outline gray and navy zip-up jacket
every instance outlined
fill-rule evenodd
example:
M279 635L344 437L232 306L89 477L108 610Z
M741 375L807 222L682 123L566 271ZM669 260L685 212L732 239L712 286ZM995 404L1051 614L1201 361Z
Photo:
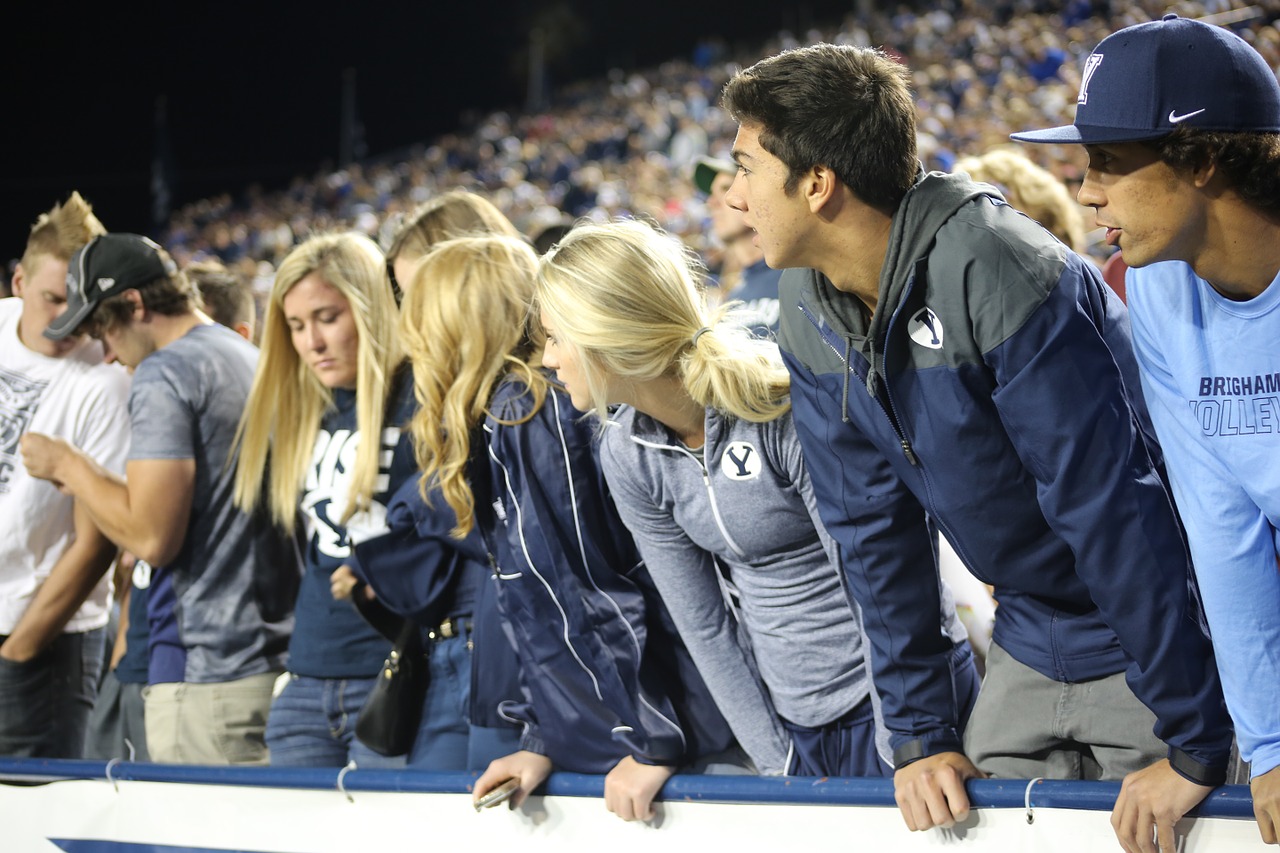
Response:
M573 408L566 393L554 386L536 412L524 383L510 378L496 390L484 427L488 443L473 441L488 457L473 460L470 479L475 495L477 520L494 560L499 604L509 636L518 653L527 703L507 703L506 714L526 725L521 747L549 756L559 769L588 773L605 773L627 754L646 764L682 765L725 751L734 738L684 647L625 526L618 515L599 467L596 425Z
M887 725L894 732L895 764L961 747L936 598L928 520L935 520L971 571L994 588L999 601L993 639L1016 659L1056 681L1078 682L1124 671L1135 694L1159 718L1154 732L1169 745L1171 762L1186 778L1220 783L1230 741L1230 727L1179 524L1163 477L1160 455L1142 398L1125 310L1090 264L968 176L928 174L906 194L893 220L876 311L868 322L862 303L813 270L789 270L782 282L781 348L792 375L795 419L825 524L844 552L850 587L861 606Z
M789 412L767 423L752 423L706 410L704 447L694 452L676 440L665 426L628 406L622 406L604 434L600 460L620 514L630 530L690 652L739 741L763 774L786 772L790 739L773 712L798 725L817 728L838 718L869 697L871 686L861 629L844 589L841 569L822 527ZM955 641L964 638L964 629L950 608ZM888 737L880 739L887 761Z

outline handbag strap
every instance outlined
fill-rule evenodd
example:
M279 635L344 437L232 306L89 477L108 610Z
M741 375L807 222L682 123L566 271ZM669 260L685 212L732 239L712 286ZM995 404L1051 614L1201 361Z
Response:
M360 590L350 597L357 610L369 625L398 648L402 648L416 636L420 637L420 630L416 623L393 612L377 599L368 600Z

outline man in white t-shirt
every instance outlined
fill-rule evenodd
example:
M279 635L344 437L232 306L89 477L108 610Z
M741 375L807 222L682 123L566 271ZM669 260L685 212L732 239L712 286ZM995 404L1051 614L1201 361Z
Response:
M0 301L0 755L81 758L88 716L97 690L110 604L110 582L106 572L117 551L74 500L50 483L29 476L19 451L19 438L28 430L60 436L83 448L105 467L122 471L129 444L128 376L122 368L104 364L101 344L82 336L55 342L42 335L46 327L65 310L68 264L71 254L105 229L77 192L36 221L13 279L15 297Z

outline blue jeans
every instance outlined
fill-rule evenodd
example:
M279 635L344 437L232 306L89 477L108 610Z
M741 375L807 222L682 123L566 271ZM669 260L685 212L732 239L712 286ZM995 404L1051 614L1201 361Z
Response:
M353 759L359 768L399 768L405 765L405 757L384 757L367 748L353 736L357 719L376 677L340 679L319 678L290 674L285 688L272 702L265 735L272 766L321 767L343 767Z
M105 627L86 632L60 634L38 657L19 663L0 658L0 755L22 757L82 759L89 715L93 705L103 664Z
M468 756L470 737L469 715L471 654L468 632L463 631L460 636L432 641L429 665L430 679L418 733L408 759L408 766L420 769L442 771L468 769Z

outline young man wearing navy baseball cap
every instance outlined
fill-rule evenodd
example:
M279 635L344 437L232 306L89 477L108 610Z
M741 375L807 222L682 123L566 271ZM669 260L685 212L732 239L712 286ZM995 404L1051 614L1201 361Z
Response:
M1264 841L1275 844L1280 826L1280 571L1276 571L1280 521L1280 277L1280 89L1274 72L1244 40L1225 29L1170 15L1161 20L1128 27L1104 39L1086 61L1073 125L1012 135L1023 142L1083 143L1090 158L1078 201L1094 208L1099 222L1128 265L1128 304L1145 395L1166 458L1175 498L1185 524L1227 700L1243 759L1250 761L1255 812Z
M84 330L103 342L107 358L135 369L128 406L132 440L123 478L107 471L67 441L29 432L21 441L24 460L31 475L54 482L75 498L109 539L153 566L148 602L150 628L148 686L144 693L146 742L153 761L210 764L266 764L264 730L274 682L284 668L299 573L294 547L263 513L247 515L232 503L232 441L253 379L257 348L202 313L199 293L159 245L141 235L110 233L96 237L72 256L67 277L67 307L43 332L53 341Z

